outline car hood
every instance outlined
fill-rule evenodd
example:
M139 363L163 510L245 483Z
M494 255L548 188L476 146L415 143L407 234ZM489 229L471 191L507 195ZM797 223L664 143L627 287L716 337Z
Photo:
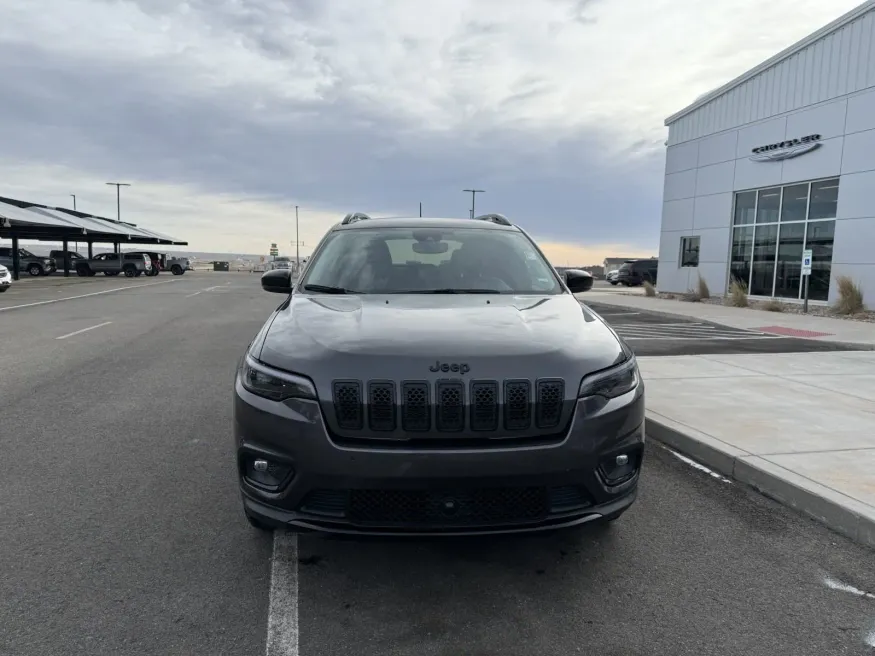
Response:
M578 380L587 373L608 367L625 358L618 339L602 320L570 294L545 296L481 295L372 295L356 296L296 295L278 309L256 355L264 363L311 377L320 386L328 381L346 378L408 380L460 377L458 373L442 371L439 364L467 364L466 379L489 378L493 379L555 377Z

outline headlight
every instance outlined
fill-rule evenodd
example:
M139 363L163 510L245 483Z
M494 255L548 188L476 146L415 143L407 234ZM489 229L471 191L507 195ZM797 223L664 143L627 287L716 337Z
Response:
M247 354L244 364L241 379L243 387L253 394L275 401L281 401L292 398L316 399L316 393L312 383L305 378L277 370L257 362Z
M637 363L634 356L617 366L587 376L581 381L578 397L600 396L610 399L624 394L636 388L640 381Z

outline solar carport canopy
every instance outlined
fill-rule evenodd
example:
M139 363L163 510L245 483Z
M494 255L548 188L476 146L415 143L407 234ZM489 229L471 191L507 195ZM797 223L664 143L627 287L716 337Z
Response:
M87 214L59 208L53 208L8 198L0 197L0 238L28 239L50 241L70 240L107 243L187 245L186 241L179 240L171 236L141 228L136 225Z

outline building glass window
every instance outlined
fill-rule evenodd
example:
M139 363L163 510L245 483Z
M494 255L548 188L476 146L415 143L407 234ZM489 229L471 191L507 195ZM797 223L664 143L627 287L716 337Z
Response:
M776 223L757 227L754 235L754 241L751 282L749 288L749 293L753 295L760 295L771 296L774 282L776 251L777 253L777 239L778 227Z
M699 263L700 236L690 236L688 237L681 237L680 242L680 259L681 267L697 267Z
M809 222L807 225L806 248L812 250L812 271L809 282L809 299L825 301L828 299L835 226L835 220Z
M781 224L779 234L774 296L785 298L799 298L801 274L801 262L805 236L805 223L800 223Z
M756 224L767 223L777 223L781 200L781 188L774 188L759 190L757 197Z
M735 193L733 227L729 283L736 278L747 284L750 295L801 299L803 292L801 269L802 249L813 250L812 274L809 283L809 299L814 300L827 300L830 280L833 238L838 196L839 178Z
M745 192L737 193L735 197L734 225L746 225L754 223L757 195L756 191Z
M812 183L808 220L831 219L837 218L837 206L839 182L838 178Z
M800 221L805 221L808 207L809 183L789 186L783 188L781 212L781 222Z
M730 264L730 283L735 280L741 281L745 286L749 285L751 270L751 266L753 247L753 227L742 227L733 229L733 237Z

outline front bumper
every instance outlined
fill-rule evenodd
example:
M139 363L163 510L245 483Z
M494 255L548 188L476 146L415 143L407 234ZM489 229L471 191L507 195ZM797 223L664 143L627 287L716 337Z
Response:
M578 401L574 419L561 442L538 446L465 449L463 445L442 449L353 448L333 443L316 402L295 400L278 403L254 396L236 381L233 425L240 488L246 513L264 523L297 531L369 535L468 535L530 532L563 528L620 514L635 501L644 444L644 385L595 409L585 400ZM283 483L271 491L255 484L246 476L253 459L263 459L290 470ZM634 465L632 473L617 481L606 478L602 466L623 453Z

